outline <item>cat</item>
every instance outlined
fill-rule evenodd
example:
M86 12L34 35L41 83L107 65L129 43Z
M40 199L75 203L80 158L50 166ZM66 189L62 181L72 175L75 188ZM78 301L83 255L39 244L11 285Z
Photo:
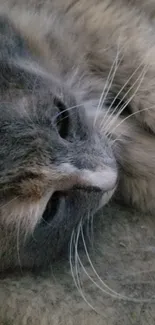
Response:
M121 1L89 1L59 1L46 3L37 9L37 2L33 4L31 9L22 8L22 3L14 5L12 1L8 7L2 6L0 20L1 90L0 149L1 160L0 171L0 194L1 198L0 219L1 255L0 259L1 271L18 267L34 269L48 266L60 253L78 224L107 203L115 192L127 202L147 211L154 210L154 117L154 24L149 15L145 15L138 10L138 1L137 6Z
M153 216L147 216L154 211L154 186L155 182L154 141L155 126L154 121L154 48L155 44L154 29L155 4L153 0L146 1L134 0L76 0L46 0L42 3L35 0L7 0L1 1L0 30L0 100L1 104L0 131L0 197L1 201L0 214L0 252L1 290L0 316L2 324L44 324L106 324L110 321L110 325L123 323L128 324L141 321L141 312L143 308L143 324L154 323L154 316L148 316L151 307L143 307L147 299L141 300L140 307L133 307L136 314L132 315L134 298L125 299L125 294L118 294L113 290L108 291L108 296L113 296L128 301L127 315L123 303L110 306L108 300L103 298L104 285L99 296L96 289L92 290L92 264L83 269L86 276L81 290L78 278L77 261L82 263L76 251L80 232L83 240L82 225L95 214L96 226L102 235L95 234L95 244L102 248L94 253L102 280L108 273L114 280L114 271L119 277L119 269L123 263L130 269L138 263L140 270L146 258L146 250L136 253L138 237L146 245L149 252L153 252L154 241L152 232L154 228ZM82 297L79 298L78 293L71 283L71 279L64 267L65 262L60 260L60 274L56 283L49 273L46 278L30 275L16 276L15 269L41 271L42 266L46 271L62 254L65 247L69 249L70 263L72 268L72 254L76 256L75 267L78 288ZM140 222L140 215L127 207L104 207L112 197L135 207L146 213ZM109 247L109 253L118 259L118 268L110 261L110 268L104 250L108 251ZM149 256L144 272L150 272L149 265L154 265L154 256ZM83 294L83 286L93 298L92 304ZM100 317L93 308L95 299L102 312ZM131 234L127 243L128 236L122 229L130 226ZM85 263L89 261L85 241L82 240L87 257L83 257ZM124 292L124 284L120 281L116 289ZM126 261L130 250L132 258ZM81 302L83 297L87 302L88 306ZM96 212L103 207L102 211L96 217ZM145 235L140 229L147 228ZM11 277L6 276L8 271L12 273ZM142 280L141 297L144 289ZM68 299L68 308L64 303ZM101 310L104 304L107 310ZM123 252L118 248L119 242ZM132 291L136 290L133 283Z
M112 150L104 136L88 122L83 107L78 109L78 100L67 87L67 81L60 81L57 77L46 71L42 57L34 55L25 39L16 31L16 27L2 15L0 23L1 37L1 158L1 206L2 242L1 252L2 256L1 269L15 267L18 263L16 247L14 241L19 234L19 252L22 266L28 268L34 268L42 265L46 266L55 258L71 235L73 229L81 219L97 211L98 207L103 205L113 194L117 181L117 166ZM5 254L9 244L11 255ZM73 114L68 111L73 107ZM5 265L5 255L7 260Z

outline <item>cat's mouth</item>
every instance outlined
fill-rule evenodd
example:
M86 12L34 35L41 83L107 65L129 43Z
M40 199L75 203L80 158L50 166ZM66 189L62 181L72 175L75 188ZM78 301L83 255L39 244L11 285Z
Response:
M98 193L102 191L100 189L96 187L86 186L74 186L71 190L65 191L58 191L54 192L52 196L50 198L47 204L43 214L42 216L42 220L46 223L46 222L49 223L53 220L55 216L58 212L60 209L60 207L63 199L63 201L66 199L70 196L71 192L73 193L74 191L78 192L79 191L84 193L87 192L88 194L91 193Z
M112 194L116 187L117 179L117 171L111 167L105 165L101 168L94 171L89 170L85 169L80 170L76 170L76 168L67 164L67 168L71 168L75 173L74 178L74 182L68 183L71 185L66 187L66 185L61 184L61 187L59 186L57 191L54 192L47 203L44 211L42 217L42 221L46 223L52 223L57 215L58 219L54 221L59 221L67 216L70 210L70 206L72 206L77 200L77 205L82 205L79 200L80 197L83 203L84 200L83 209L84 213L89 208L93 213L97 211L99 207L104 205L110 198ZM73 178L69 177L68 182ZM81 208L79 206L75 208L77 209ZM105 201L105 197L107 198Z

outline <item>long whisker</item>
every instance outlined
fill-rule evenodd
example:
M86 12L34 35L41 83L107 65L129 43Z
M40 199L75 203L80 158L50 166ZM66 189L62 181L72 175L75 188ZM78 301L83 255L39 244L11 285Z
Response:
M77 250L78 252L78 244L80 232L80 223L77 230L77 235L75 240L75 231L74 229L71 236L70 245L70 250L69 257L71 272L74 282L75 285L80 294L86 303L90 308L96 312L96 311L93 306L89 303L84 294L82 290L81 283L79 278L78 261L77 257L78 255ZM72 261L73 247L73 242L74 240L75 248L75 266L76 270L75 271L76 275L75 277L74 270Z
M114 291L110 288L103 282L104 287L108 289L108 291L105 291L107 290L101 288L99 284L94 280L93 279L88 273L86 269L82 263L80 258L79 256L80 263L85 272L90 279L99 289L106 294L107 294L113 297L114 298L115 298L119 295L118 293ZM82 228L81 229L81 234L84 247L86 254L87 257L91 267L92 267L92 269L99 280L100 281L102 281L96 271L94 267L90 258L86 244L84 238L84 236ZM108 292L111 291L112 291L112 294Z
M75 230L73 229L70 240L69 255L69 260L70 266L72 277L74 281L76 287L79 291L78 285L77 287L77 282L75 277L74 272L72 260L73 250L73 241L75 237Z
M139 89L142 82L144 78L146 71L146 69L143 69L143 70L135 81L124 96L123 95L122 102L124 99L130 91L131 91L138 81L139 81L138 85L132 95L120 109L116 115L113 114L115 113L115 112L119 107L120 103L119 103L111 114L108 119L109 123L106 125L106 129L110 129L108 128L111 127L111 122L110 120L113 115L114 115L114 116L114 120L112 121L115 121L116 120L119 115L120 117L120 115L129 104L136 94Z
M20 236L21 238L20 230L21 222L22 222L21 218L19 218L17 230L16 244L17 250L17 256L20 269L21 273L22 271L22 267L20 255ZM22 212L21 210L21 214L22 216Z
M107 120L105 121L107 115L113 106L116 100L122 92L127 85L128 85L130 81L134 76L138 70L142 67L143 63L142 61L139 65L130 76L122 87L116 95L109 107L105 114L103 122L106 122L107 124ZM119 104L115 107L112 113L113 115L114 113L118 108L120 104L121 104L128 93L131 89L131 87L128 91L128 92L125 93L124 97L120 100ZM109 115L108 121L111 116L112 115Z
M109 80L111 76L112 70L113 70L116 58L115 59L112 65L110 70L105 84L99 100L98 107L97 105L96 115L94 121L94 126L96 123L97 117L98 117L102 101L103 101L103 96L104 98L105 91L109 83Z
M80 104L73 106L65 109L56 114L53 119L52 122L55 122L56 119L64 113L71 110L75 108L82 107L83 105L84 104Z
M109 122L107 126L106 125L106 130L104 130L104 131L106 134L108 136L110 132L110 129L112 125L112 123L114 123L120 115L129 104L135 96L140 87L141 83L142 84L146 71L146 69L145 69L136 80L132 86L129 90L128 92L134 87L137 82L138 81L139 81L138 85L132 95L127 101L121 108L117 114L115 115L113 120ZM114 112L110 115L112 116ZM103 130L103 126L102 125L102 130ZM139 80L140 78L140 82Z
M20 196L18 196L14 197L14 198L10 200L6 203L5 204L0 206L0 208L2 208L6 207L12 202L16 201L19 197Z
M84 300L89 307L96 312L97 312L95 308L93 306L87 299L82 289L80 278L79 273L80 275L79 268L78 251L78 246L79 238L81 229L82 219L81 222L79 224L77 235L77 237L75 243L75 272L77 277L77 281L79 286L79 291Z
M69 259L71 272L75 285L77 289L80 293L81 295L81 286L78 276L77 270L76 271L74 275L74 266L78 267L76 265L76 261L75 259L75 264L73 265L72 259L73 257L72 258L73 254L75 257L75 246L78 245L78 241L80 232L80 228L78 225L76 237L75 234L75 229L73 230L70 241L70 244ZM74 249L73 246L73 242L74 244Z
M92 230L91 226L92 228L91 221L91 215L92 214L88 213L87 220L87 230L86 228L87 234L87 238L88 236L90 242L91 244L92 236Z
M91 238L91 243L93 250L94 248L94 214L92 214L90 220L90 224Z
M83 230L81 226L81 233L82 239L84 246L85 252L91 267L94 273L97 277L97 278L100 282L108 291L107 291L100 286L97 282L92 279L92 277L88 274L84 266L84 269L87 273L86 273L90 279L102 292L107 294L114 298L116 298L122 300L130 301L138 303L150 302L154 301L155 297L151 299L141 299L128 297L119 293L118 293L112 289L105 283L103 281L98 274L90 258L86 244L84 238Z
M100 290L101 288L97 282L89 275L80 258L79 253L78 255L78 259L85 273L94 284L95 284ZM91 262L90 258L86 245L84 238L83 230L82 229L81 225L80 223L81 231L82 239L84 247L86 254L86 255L91 266L92 266L92 262ZM104 292L104 293L109 295L109 292L104 289L101 290ZM96 271L96 269L94 273L98 273ZM116 296L117 295L112 296L115 298ZM93 269L95 268L93 266L92 269L94 271ZM97 276L99 275L97 274L96 274ZM108 289L109 291L109 288Z
M139 114L144 111L148 111L150 109L154 108L155 106L150 106L152 107L142 109L139 111L134 112L128 116L126 117L117 124L113 129L111 134L123 123L130 118L137 114ZM112 145L117 141L118 141L117 137L112 143ZM121 134L120 135L121 137Z
M119 51L117 50L116 56L113 62L111 67L105 84L100 98L99 101L97 108L96 113L94 120L94 126L95 126L97 119L98 116L101 109L106 98L108 94L114 79L116 72L118 68L118 61L119 55Z

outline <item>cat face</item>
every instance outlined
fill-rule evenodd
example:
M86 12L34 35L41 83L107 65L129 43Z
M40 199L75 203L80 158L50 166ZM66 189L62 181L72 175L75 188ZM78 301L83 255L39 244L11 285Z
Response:
M22 267L38 267L49 264L55 258L70 238L72 232L80 220L84 220L94 213L109 200L116 186L117 178L117 166L107 137L101 134L88 118L87 110L84 104L80 106L76 97L61 80L50 74L43 67L40 59L32 54L26 42L6 18L0 17L0 24L0 201L0 233L1 255L0 259L1 269L12 268L19 265L19 256Z

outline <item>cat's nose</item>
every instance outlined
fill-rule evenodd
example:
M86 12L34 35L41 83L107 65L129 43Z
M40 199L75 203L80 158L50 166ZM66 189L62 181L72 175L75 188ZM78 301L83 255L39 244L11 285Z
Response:
M61 180L57 183L55 188L57 191L61 191L68 190L72 188L79 187L91 189L93 188L96 190L100 190L104 192L107 192L112 190L116 188L117 183L118 173L116 166L102 165L102 167L98 167L94 170L85 168L80 168L80 169L71 164L67 163L63 163L61 167L61 171L63 171L63 175L64 175Z
M89 187L104 191L104 192L113 190L116 186L117 182L117 170L107 166L104 167L106 168L95 170L97 171L93 171L85 169L84 169L80 171L79 182L79 183L85 187Z

